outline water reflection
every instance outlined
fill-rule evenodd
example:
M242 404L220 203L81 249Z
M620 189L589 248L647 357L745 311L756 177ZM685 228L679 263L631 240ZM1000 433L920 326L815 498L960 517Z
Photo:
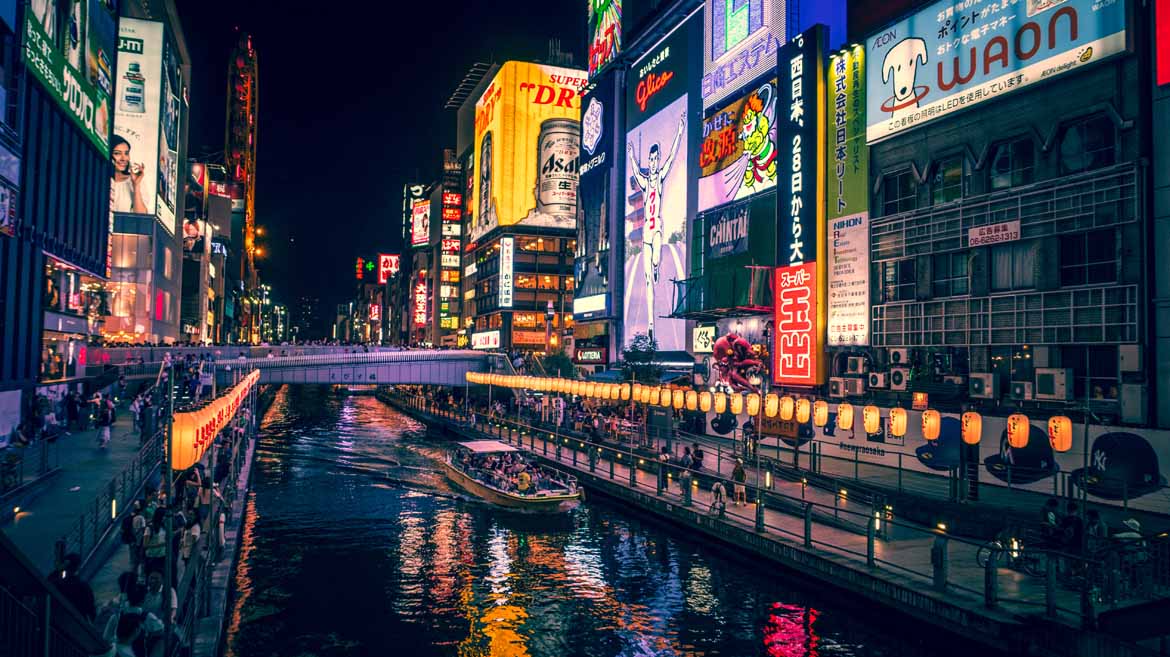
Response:
M734 560L732 547L698 544L663 526L645 522L614 507L588 502L564 518L550 519L506 513L472 500L462 500L447 486L434 459L441 453L425 436L424 428L368 397L336 398L317 388L285 388L265 419L244 528L226 649L227 655L406 655L513 656L774 655L788 657L823 655L962 655L962 650L927 647L926 640L893 632L890 621L843 609L837 602L794 589L771 566Z

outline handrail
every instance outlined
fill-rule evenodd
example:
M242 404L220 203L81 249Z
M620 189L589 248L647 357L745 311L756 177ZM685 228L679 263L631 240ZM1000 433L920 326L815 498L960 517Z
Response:
M948 534L943 530L905 521L872 506L864 511L833 507L817 501L798 498L779 491L764 491L760 486L744 481L744 487L772 499L787 500L789 508L798 508L810 518L847 516L861 520L867 531L867 551L863 552L820 540L808 533L810 525L805 521L804 545L866 558L867 562L918 577L933 585L937 584L938 566L933 560L922 568L885 559L873 550L874 538L900 533L932 537L942 550L959 551L973 558L982 550L991 550L983 568L987 574L982 591L948 579L944 567L943 580L948 588L983 597L988 605L995 605L997 600L1028 606L1045 606L1050 614L1062 613L1078 617L1095 615L1097 607L1121 604L1124 586L1117 580L1127 574L1129 581L1137 581L1136 574L1112 566L1101 558L1087 557L1044 547L1025 547L1026 553L1047 564L1047 573L1042 578L1020 572L1023 579L1036 579L1044 592L1043 600L1029 599L1023 586L1000 590L998 579L1005 576L998 566L1010 567L1011 563L999 563L998 557L1012 557L1016 551ZM597 461L607 456L610 464L610 478L614 478L614 464L632 464L635 469L630 471L630 486L645 486L634 475L636 471L657 471L658 463L635 455L632 446L628 449L579 437L557 436L550 430L507 418L475 421L460 409L430 408L419 396L403 400L416 412L455 422L462 426L535 451L539 448L545 457L560 465L593 469ZM692 481L736 483L717 473L687 469ZM759 512L754 520L758 531L764 530L796 536L796 532L768 524L765 515ZM733 515L742 525L754 521L725 508L718 520ZM1170 585L1159 579L1155 587L1163 594L1170 591ZM1058 589L1078 593L1078 599L1072 600L1058 593ZM1161 551L1155 558L1170 560L1170 541L1163 556ZM587 454L588 464L577 464L581 449ZM690 504L690 495L681 493L684 505ZM667 467L676 472L683 471L676 463ZM562 457L561 449L566 446L572 454ZM550 442L555 449L555 456L548 455ZM783 514L799 516L777 508Z

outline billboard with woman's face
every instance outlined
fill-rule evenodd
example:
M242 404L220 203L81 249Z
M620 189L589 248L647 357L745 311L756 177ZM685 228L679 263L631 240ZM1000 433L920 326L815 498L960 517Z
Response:
M117 68L114 134L111 140L111 210L118 213L155 214L158 196L159 168L159 133L162 96L162 67L164 32L163 23L127 18L123 18L119 25L120 44ZM173 232L173 224L163 224Z

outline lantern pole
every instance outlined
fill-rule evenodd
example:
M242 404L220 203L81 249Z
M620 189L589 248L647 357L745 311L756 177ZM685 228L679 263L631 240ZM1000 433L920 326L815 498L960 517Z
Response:
M174 565L173 547L175 543L172 539L173 535L173 510L174 501L172 460L174 433L173 426L175 387L175 363L172 362L168 377L167 389L168 393L167 415L165 429L166 435L164 455L161 471L165 478L166 504L164 515L166 524L166 537L163 590L161 594L163 602L165 654L170 655L173 651L172 599L170 593L173 586L172 574Z

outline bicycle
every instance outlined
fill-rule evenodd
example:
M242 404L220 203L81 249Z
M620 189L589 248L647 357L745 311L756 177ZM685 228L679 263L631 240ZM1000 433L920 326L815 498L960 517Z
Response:
M1020 539L1012 537L1005 539L996 538L988 541L978 548L976 554L976 562L982 568L986 568L989 561L994 554L996 564L1016 570L1035 577L1045 576L1047 569L1047 561L1048 557L1046 553L1027 550Z

